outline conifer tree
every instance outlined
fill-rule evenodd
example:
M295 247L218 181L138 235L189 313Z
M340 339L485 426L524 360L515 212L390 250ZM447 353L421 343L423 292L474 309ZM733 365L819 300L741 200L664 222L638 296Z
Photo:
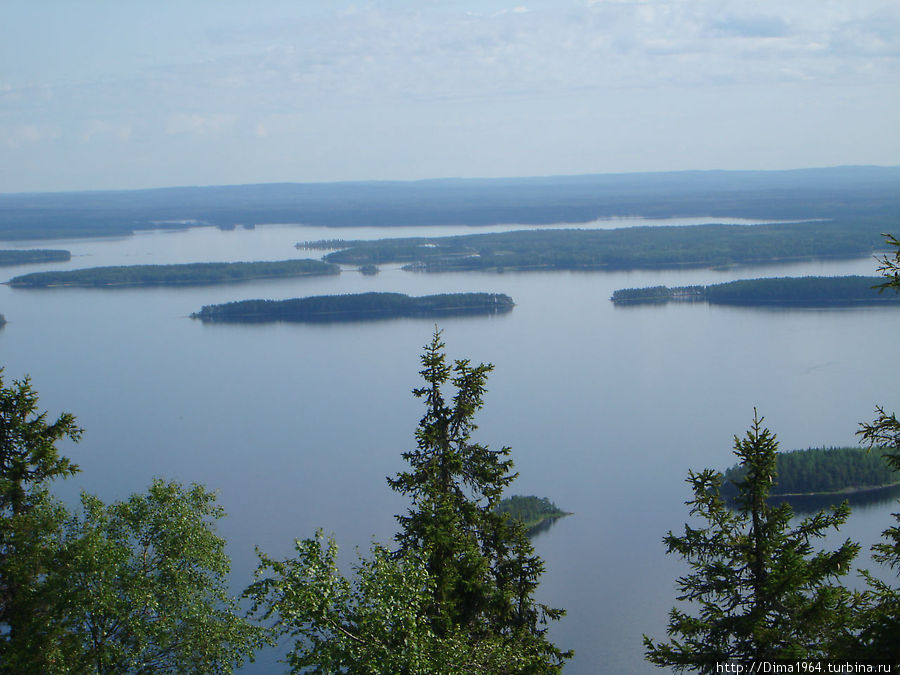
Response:
M835 551L814 551L811 541L840 526L850 514L847 504L811 516L791 527L792 509L786 502L774 507L766 501L775 475L777 440L757 414L745 438L735 437L734 452L747 472L738 484L736 502L731 509L720 494L722 475L711 470L688 474L692 487L691 514L705 522L699 528L686 523L683 535L668 534L664 539L668 552L678 552L687 562L691 571L678 579L679 600L697 604L700 612L695 616L674 607L670 613L667 642L657 642L644 636L647 660L682 671L716 672L717 665L732 659L745 661L822 658L829 654L833 643L847 632L849 623L849 592L835 581L846 572L860 547L848 540Z
M884 661L892 664L896 670L900 670L900 584L895 585L884 581L868 571L861 571L870 588L857 597L856 618L857 632L847 648L847 656ZM891 467L900 472L900 422L895 413L888 413L883 406L876 406L876 420L861 424L858 433L871 450L876 449L883 453ZM874 561L886 566L900 578L900 513L894 513L896 524L883 532L883 540L872 547ZM885 235L887 244L893 247L893 254L881 257L879 271L887 280L878 287L880 292L888 291L900 292L900 240L891 235Z
M402 455L411 467L388 481L393 489L411 498L412 504L406 514L397 516L401 529L396 538L403 552L413 552L423 560L433 582L432 601L428 612L433 629L440 636L463 630L476 639L491 636L517 641L544 654L531 672L556 672L571 653L559 651L547 638L545 624L562 616L563 612L536 602L532 596L544 568L541 559L535 555L522 525L495 510L505 488L516 478L508 446L495 451L471 439L477 427L473 417L483 405L487 377L494 366L487 364L472 365L469 360L456 360L452 366L448 365L440 332L437 328L421 359L424 385L412 392L424 401L426 410L416 431L417 448ZM455 390L451 400L447 400L443 390L448 384Z
M295 639L287 660L293 673L404 673L408 675L529 674L559 673L571 653L561 651L548 640L546 624L564 613L535 602L533 595L544 567L527 538L523 524L495 510L504 488L515 478L507 447L495 451L472 440L475 413L482 407L487 375L493 366L460 360L449 366L438 330L422 356L424 386L412 392L424 400L427 408L416 431L417 448L403 455L411 467L388 481L395 490L411 498L410 510L398 516L400 549L392 552L378 545L357 565L355 579L344 578L336 566L337 547L322 536L297 542L295 559L276 561L262 554L255 581L245 593L253 602L253 612L272 622L275 634ZM456 390L450 401L444 395L445 385Z
M59 508L47 508L48 500L47 488L52 480L72 476L79 468L59 452L56 444L66 439L78 440L82 432L71 413L63 413L54 421L48 421L48 413L39 410L37 394L28 378L13 381L9 387L4 385L0 368L0 669L9 661L5 655L18 647L32 633L35 619L46 611L45 598L34 592L35 580L44 575L51 557L48 537L63 516Z

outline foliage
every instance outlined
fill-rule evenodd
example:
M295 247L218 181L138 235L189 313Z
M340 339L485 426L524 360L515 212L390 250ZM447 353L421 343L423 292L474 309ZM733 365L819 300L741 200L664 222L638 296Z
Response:
M501 499L495 510L499 513L509 514L510 518L519 522L529 531L543 522L571 514L560 509L551 501L545 497L515 495Z
M511 311L514 305L512 299L505 294L473 293L442 294L414 297L399 293L379 292L320 296L282 300L248 300L205 306L191 317L207 322L249 322L282 321L321 322L371 320L402 317L425 317L503 313Z
M532 596L544 567L527 540L523 526L495 510L504 488L514 479L508 447L495 452L471 440L474 414L482 407L489 365L472 366L467 360L447 365L438 331L422 356L424 385L413 393L426 401L426 411L416 431L417 449L403 455L412 467L387 482L413 501L406 514L398 516L400 550L394 553L376 545L369 558L359 561L353 582L342 576L337 569L335 544L319 536L296 543L297 557L280 563L262 554L256 581L248 590L256 613L273 622L276 632L296 638L288 659L294 673L311 672L459 674L466 673L558 673L570 653L563 653L547 640L545 624L563 613L536 603ZM456 389L452 401L446 401L441 387L449 383Z
M82 432L71 413L63 413L51 423L45 411L39 411L38 396L28 378L14 381L5 387L0 368L0 664L8 662L10 652L18 650L29 637L30 625L35 618L42 615L41 600L34 590L45 572L48 561L45 551L55 518L44 509L47 485L56 478L64 478L77 472L79 468L59 452L56 444L66 439L77 441Z
M879 279L875 277L852 276L830 277L811 277L794 277L747 279L705 286L631 288L616 290L610 300L617 304L660 303L671 301L705 301L711 304L742 305L746 306L763 305L785 305L817 307L896 303L900 302L900 298L877 294L872 291Z
M421 556L433 581L432 602L428 612L432 627L441 638L462 630L474 640L495 637L520 645L525 653L536 649L540 657L531 667L540 672L557 672L568 656L550 643L542 625L563 615L561 611L536 603L532 597L544 564L535 554L522 526L496 510L503 491L515 478L507 446L496 451L471 440L476 427L474 416L483 405L487 377L493 367L487 363L474 366L467 360L456 360L452 367L447 363L440 335L437 329L421 358L424 385L412 392L424 401L426 410L416 431L417 448L402 455L411 467L388 481L391 487L412 500L407 513L397 517L400 528L397 538L401 551ZM449 402L441 389L449 383L455 391Z
M68 287L162 286L169 285L199 285L235 282L271 278L283 278L314 275L339 274L339 266L315 260L298 259L294 260L254 262L220 262L161 265L139 265L100 267L66 271L32 273L15 277L8 282L12 287L43 288L63 286Z
M408 675L467 675L471 673L505 673L536 672L527 670L542 655L533 648L488 634L477 639L460 629L439 636L432 627L428 611L432 601L433 581L422 560L413 554L398 556L379 546L373 546L369 558L361 558L349 580L337 569L337 545L319 532L315 538L295 542L296 557L283 561L276 561L262 554L255 581L245 593L254 600L253 610L268 620L275 619L280 633L296 640L287 660L292 673L327 673L342 672L358 674L404 673Z
M657 665L716 673L716 666L728 660L816 659L828 656L833 644L847 633L849 621L849 592L832 581L846 573L859 547L848 541L835 551L814 551L811 541L843 523L850 513L846 503L828 513L822 511L791 526L792 510L786 502L774 508L766 501L776 472L777 440L756 415L745 439L735 438L734 452L747 472L738 486L737 510L729 510L720 494L722 475L710 470L688 474L694 497L689 503L692 515L705 522L698 528L686 523L683 535L668 534L664 539L668 552L676 552L687 561L691 572L678 579L679 600L699 604L697 617L673 607L668 626L669 642L656 642L645 636L646 658Z
M770 492L771 496L815 493L836 492L853 488L862 488L882 486L900 482L900 473L893 469L881 454L868 452L863 448L812 448L787 452L779 452L776 456L776 476L773 481ZM725 471L722 493L729 496L736 493L736 485L746 476L746 467L734 466Z
M900 621L900 587L881 580L868 571L861 572L868 583L868 589L858 597L857 618L858 633L846 652L861 658L879 659L892 663L895 669L900 670L900 642L897 638ZM887 413L884 407L877 405L875 421L861 424L858 433L870 449L879 449L893 468L900 472L900 424L895 413ZM900 513L894 513L896 524L883 532L883 540L872 547L874 560L885 566L900 579ZM880 287L881 291L892 290L900 294L900 240L890 235L885 235L888 245L894 248L892 256L885 255L881 258L879 270L886 280Z
M70 515L58 504L47 503L48 513L58 524L52 559L36 589L42 601L43 614L32 619L27 637L8 661L12 665L20 665L21 659L41 659L42 673L230 673L262 644L263 630L240 617L235 601L228 597L225 584L230 562L224 552L224 541L213 531L213 521L224 515L213 494L198 485L185 487L156 479L145 494L135 494L126 501L105 505L97 498L83 493L81 515Z
M214 534L212 522L223 515L213 496L197 485L186 490L178 485L155 481L147 493L109 506L88 495L82 496L83 515L74 515L47 493L48 482L74 474L78 469L56 446L61 440L78 440L81 434L72 415L63 412L53 423L38 408L38 396L27 378L5 387L0 378L0 673L155 673L160 672L223 673L252 654L261 641L261 630L239 617L224 589L228 565L223 540Z

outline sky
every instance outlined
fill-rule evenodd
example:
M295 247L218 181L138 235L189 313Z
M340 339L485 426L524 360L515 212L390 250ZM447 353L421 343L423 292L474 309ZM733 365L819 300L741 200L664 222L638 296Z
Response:
M859 164L900 165L900 4L893 0L375 0L366 3L335 0L133 0L2 0L0 7L0 193L248 183L521 176L699 169L779 169Z

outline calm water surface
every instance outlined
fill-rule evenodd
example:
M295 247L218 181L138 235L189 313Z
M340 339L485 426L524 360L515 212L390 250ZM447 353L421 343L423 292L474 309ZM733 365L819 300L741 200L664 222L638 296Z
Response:
M279 298L376 290L420 294L463 291L506 292L518 303L512 314L497 317L442 320L449 356L495 363L478 437L495 447L510 444L519 474L513 492L546 496L573 513L534 540L548 567L540 591L541 600L568 609L568 616L552 630L559 645L578 652L567 673L659 672L642 662L641 633L662 637L681 564L665 556L661 537L686 521L687 470L732 465L732 436L744 433L757 406L785 448L853 444L858 421L870 419L876 402L897 408L897 376L883 357L896 351L900 311L884 307L838 310L776 310L711 307L704 304L614 308L608 297L619 287L702 284L747 277L819 274L874 274L872 259L717 270L415 274L390 266L372 278L347 269L340 276L194 288L21 290L0 285L0 310L10 322L0 332L0 362L8 379L29 373L51 415L69 409L87 431L81 444L65 448L84 471L58 488L67 499L83 488L111 500L145 488L155 475L216 488L229 516L219 524L232 556L234 589L244 588L255 566L254 545L277 557L290 555L293 538L310 536L320 527L335 534L348 562L373 539L388 541L395 530L392 516L406 505L383 480L404 467L399 453L412 448L421 404L409 394L417 382L418 357L434 326L428 319L330 325L205 325L186 317L206 304L251 298ZM4 268L7 277L31 271L113 264L279 259L297 256L292 244L303 240L458 233L472 228L397 228L398 232L269 226L226 232L205 228L108 240L16 243L16 247L67 247L75 256L69 264ZM871 545L890 524L895 502L860 507L841 534ZM246 672L269 672L276 667L266 658Z

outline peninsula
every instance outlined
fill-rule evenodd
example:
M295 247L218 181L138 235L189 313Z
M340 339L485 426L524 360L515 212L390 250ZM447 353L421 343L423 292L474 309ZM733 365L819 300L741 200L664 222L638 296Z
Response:
M854 222L833 221L746 225L644 226L602 230L576 229L535 230L439 237L398 238L394 239L308 242L303 246L310 249L342 247L322 258L329 262L356 266L390 263L406 263L405 269L430 272L477 270L612 270L717 267L819 259L856 258L871 255L883 247L884 222L873 220Z
M621 289L614 292L610 300L617 305L652 304L663 304L669 302L707 302L711 304L754 306L783 305L787 306L812 307L900 304L900 294L892 292L879 292L874 287L882 283L883 278L858 276L822 277L801 277L764 278L741 280L706 286L667 287L663 286Z
M97 287L101 288L139 286L202 285L240 282L259 279L270 279L335 274L340 272L339 266L321 261L308 259L254 262L225 262L98 267L68 271L32 273L15 277L6 283L13 287L23 288L80 287Z
M572 513L563 511L547 498L541 498L534 496L513 495L513 496L502 499L495 509L498 513L508 513L512 519L519 520L530 534L537 531L541 526Z
M505 313L512 310L514 302L508 295L491 293L466 293L444 294L414 297L399 293L371 292L359 294L316 296L283 300L249 300L206 306L190 316L205 322L268 322L277 321L300 322L330 322L353 321L411 317L435 317L469 315L489 315Z

